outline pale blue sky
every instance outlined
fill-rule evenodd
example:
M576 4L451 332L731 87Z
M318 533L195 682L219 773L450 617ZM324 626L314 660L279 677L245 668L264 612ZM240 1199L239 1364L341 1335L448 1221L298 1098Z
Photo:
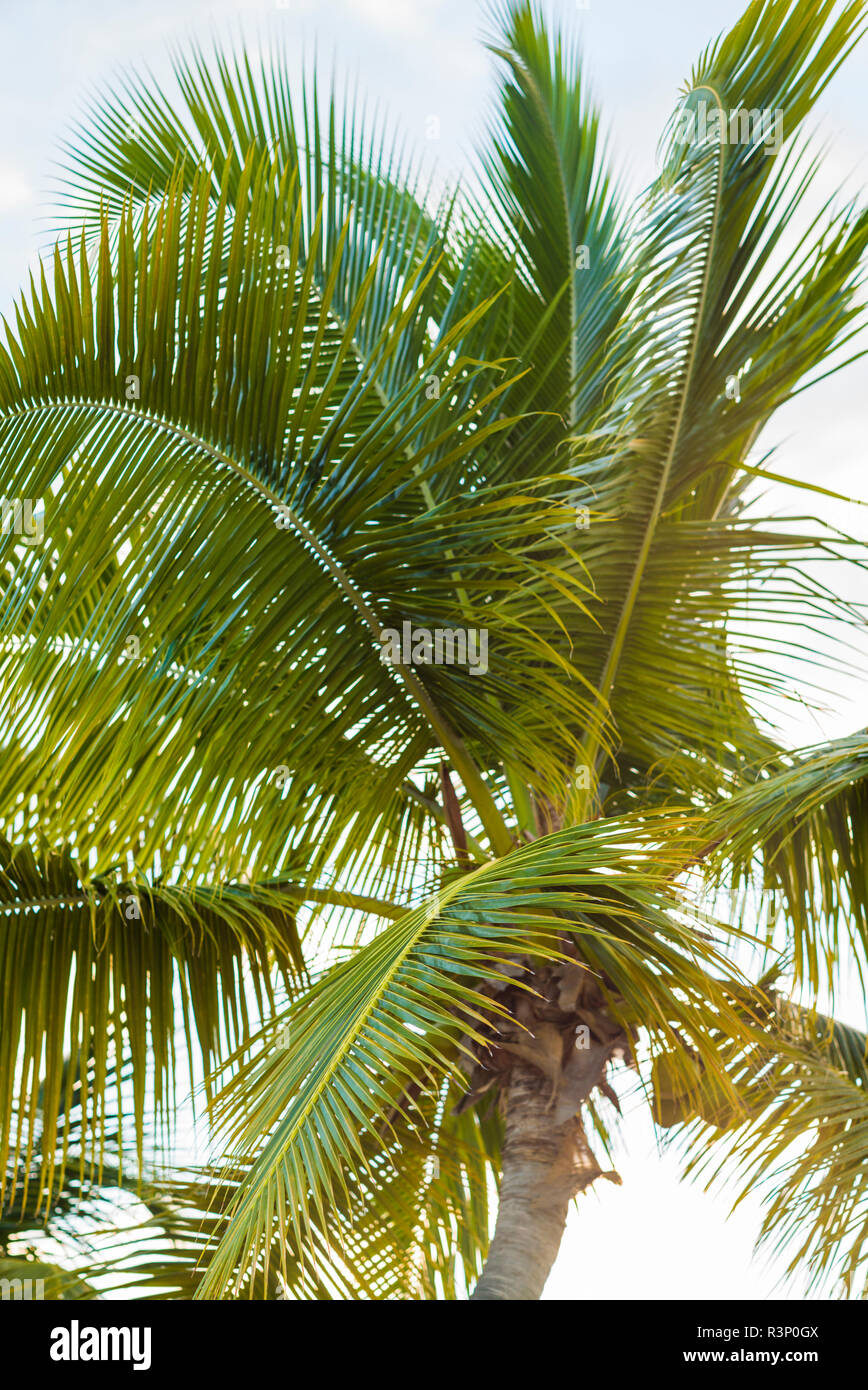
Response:
M275 33L285 36L291 54L317 51L325 67L332 59L391 115L409 143L450 175L466 167L466 155L481 127L492 88L492 62L479 41L484 16L479 0L287 0L148 0L0 0L0 51L5 57L0 95L0 308L5 313L44 237L55 148L89 84L109 79L118 65L147 63L161 81L167 74L166 46L192 35L204 41L212 31L267 44ZM619 1190L604 1183L571 1216L564 1246L546 1296L573 1298L801 1296L801 1281L775 1289L782 1263L764 1265L749 1258L758 1212L749 1202L728 1222L726 1201L677 1184L677 1161L658 1155L649 1119L638 1113L626 1122L627 1152L617 1161L626 1185ZM543 9L579 28L593 90L603 107L615 157L631 189L638 190L653 174L657 138L691 65L707 42L737 18L743 6L734 0L591 0L589 9L574 0L548 0ZM782 412L766 440L782 445L774 467L853 496L867 496L865 435L868 368L858 363ZM834 80L821 104L818 126L829 145L816 188L816 204L843 182L853 192L868 185L868 49L866 42ZM794 743L848 732L866 723L864 678L840 680L824 714L808 717L796 706L785 718ZM845 504L823 503L822 516L846 530L868 538L868 510ZM773 491L770 505L792 513L814 507L804 495ZM426 123L432 114L440 119L440 139L426 141ZM851 1021L864 1023L864 1013L854 1002Z

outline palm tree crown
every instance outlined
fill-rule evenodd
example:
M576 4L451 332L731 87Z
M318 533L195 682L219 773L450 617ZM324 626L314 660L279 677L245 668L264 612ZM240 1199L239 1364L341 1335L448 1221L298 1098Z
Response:
M435 198L384 134L311 80L295 98L286 58L192 50L177 59L173 94L134 77L95 106L66 149L62 236L0 344L0 450L5 498L40 499L41 545L4 524L0 682L9 718L0 765L0 1169L3 1245L14 1253L44 1217L60 1232L73 1195L127 1185L148 1208L129 1250L100 1271L160 1296L355 1297L539 1297L573 1197L601 1175L625 1083L643 1087L658 1125L684 1135L692 1160L751 1183L778 1164L765 1230L818 1277L865 1270L866 1038L816 1012L844 960L863 961L868 940L868 735L809 750L787 750L763 711L781 690L780 652L811 654L811 633L863 621L818 564L865 564L860 546L835 532L763 516L755 480L773 475L761 436L775 410L826 372L862 324L859 296L868 214L849 204L824 207L793 254L787 226L809 204L816 161L803 130L820 94L863 31L863 0L752 0L736 26L699 56L661 145L659 176L634 208L616 183L574 46L550 34L530 0L509 0L490 14L499 97L472 191ZM216 1157L209 1168L158 1180L154 1163L170 1127L178 1064L205 1087ZM710 931L696 893L766 889L759 921L737 911ZM772 148L754 113L781 113L781 148Z

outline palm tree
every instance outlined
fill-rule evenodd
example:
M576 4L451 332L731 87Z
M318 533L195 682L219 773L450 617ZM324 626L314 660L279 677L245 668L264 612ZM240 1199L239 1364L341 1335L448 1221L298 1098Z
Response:
M0 440L5 498L41 502L42 545L4 525L2 696L11 713L0 769L2 952L0 956L0 1169L7 1203L62 1204L70 1179L101 1192L106 1099L117 1113L117 1171L144 1173L142 1237L112 1267L160 1296L233 1296L538 1299L557 1252L571 1200L604 1176L624 1084L643 1091L659 1126L682 1136L692 1163L771 1190L764 1232L812 1272L859 1278L868 1231L866 1037L816 1012L868 940L868 735L809 750L787 750L768 716L789 660L813 660L816 631L847 635L862 619L819 565L864 565L864 551L835 531L763 516L755 479L774 477L759 440L775 410L830 369L861 324L858 296L868 217L850 205L823 208L793 253L787 227L808 206L816 162L801 134L816 100L863 30L863 0L753 0L735 28L700 55L663 142L659 177L633 209L614 180L576 51L523 0L493 12L499 98L472 190L438 197L377 124L311 79L294 98L286 59L193 51L176 59L176 94L134 76L99 100L66 149L61 240L0 347ZM206 1092L216 1161L160 1179L145 1163L145 1133L169 1145L178 1053ZM716 139L708 114L737 118L738 138ZM785 123L779 151L761 113Z

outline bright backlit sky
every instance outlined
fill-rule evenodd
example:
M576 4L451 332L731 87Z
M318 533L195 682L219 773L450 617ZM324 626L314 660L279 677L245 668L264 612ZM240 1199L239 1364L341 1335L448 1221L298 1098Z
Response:
M485 21L479 0L186 0L0 0L0 51L4 56L0 101L0 311L6 313L40 247L45 247L53 156L88 86L108 80L119 65L147 64L160 81L167 75L167 45L193 36L206 43L211 33L266 44L274 34L284 35L291 55L316 51L324 69L336 62L403 129L408 143L450 176L467 167L467 155L481 129L492 88L492 61L479 40ZM548 1298L801 1297L801 1281L777 1285L784 1263L750 1259L758 1206L746 1203L727 1220L728 1201L679 1182L675 1156L659 1155L647 1111L627 1117L625 1152L616 1160L625 1185L619 1189L604 1183L572 1213L563 1249L547 1288ZM603 108L615 159L630 189L637 192L652 177L657 139L691 66L708 41L737 18L743 6L735 0L590 0L589 9L574 0L547 0L544 11L579 29L593 90ZM781 446L774 467L853 497L867 497L865 436L868 368L859 362L782 411L763 443ZM817 183L816 205L843 183L852 194L868 185L868 40L833 81L821 104L818 127L828 146ZM864 679L858 674L837 680L826 710L816 718L795 705L783 717L794 744L848 733L866 724ZM868 539L868 508L824 501L822 517L852 534ZM792 513L817 510L814 499L776 489L768 506ZM429 116L439 117L440 139L426 140ZM850 1022L865 1024L854 1005Z

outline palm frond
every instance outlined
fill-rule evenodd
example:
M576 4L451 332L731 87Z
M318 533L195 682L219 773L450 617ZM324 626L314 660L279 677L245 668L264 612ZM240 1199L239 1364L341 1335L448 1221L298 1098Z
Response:
M502 350L512 341L524 360L533 360L534 368L524 385L529 402L560 417L547 423L548 438L530 421L523 428L529 439L519 441L500 465L526 471L542 464L548 450L562 443L567 432L595 425L618 365L608 351L613 331L625 311L629 290L625 274L626 220L622 201L608 167L599 113L587 96L579 50L561 36L550 38L537 7L527 1L491 7L496 29L489 43L504 71L480 160L485 182L485 211L497 235L493 244L501 249L500 281L512 274L508 307L510 334Z
M273 1029L261 1034L262 1050L240 1064L215 1103L215 1116L230 1148L229 1166L247 1162L251 1168L231 1208L229 1225L202 1286L204 1296L218 1296L277 1240L311 1246L308 1224L325 1222L325 1209L337 1203L352 1208L356 1184L363 1190L371 1164L366 1147L375 1132L391 1137L396 1120L425 1135L425 1114L447 1078L460 1082L458 1066L470 1040L486 1045L510 1015L483 981L513 985L518 957L540 962L564 960L568 940L620 1000L631 1023L640 1022L657 1041L689 1035L712 1070L718 1066L714 1048L706 1039L711 1016L732 1036L747 1036L747 1025L716 978L727 966L715 947L679 916L670 872L686 851L677 834L655 856L646 851L658 828L630 822L587 825L541 839L503 858L446 881L437 895L396 921L326 974L287 1016L289 1048L275 1048ZM532 969L521 987L535 993Z
M854 964L862 973L868 956L868 867L868 739L863 732L825 745L798 751L759 769L754 779L713 810L707 819L706 867L712 878L734 886L756 884L772 899L768 930L773 936L779 906L786 925L787 939L799 982L805 981L815 993L822 987L834 993L841 963Z
M510 843L491 793L448 714L491 743L515 726L491 704L480 727L474 673L433 671L424 683L410 666L384 667L379 638L389 623L456 615L441 582L446 562L424 500L408 504L405 448L422 420L438 414L442 429L411 451L421 472L454 462L509 422L492 415L499 388L458 420L416 385L384 412L369 370L352 353L352 330L336 327L296 256L286 276L271 263L283 201L250 160L244 178L256 191L256 207L233 225L226 278L212 237L208 264L201 218L190 213L186 246L180 246L180 190L166 197L154 233L136 240L129 219L121 230L115 286L104 227L98 280L91 289L86 259L55 261L55 302L44 290L19 312L19 336L0 357L0 438L9 489L22 497L52 497L46 544L38 553L5 536L14 570L5 590L4 690L14 709L11 733L29 752L9 758L0 797L8 815L35 795L42 827L51 834L61 799L67 824L101 823L100 846L112 857L141 833L147 853L223 856L217 871L278 867L297 817L310 827L312 803L342 806L327 833L317 835L319 868L338 845L350 814L389 801L432 741L444 747L496 845ZM574 722L581 700L564 658L531 632L526 610L541 603L525 582L534 560L513 561L505 612L485 611L486 629L499 625L515 683L531 696L540 676L521 672L531 644L554 672L533 701L542 766L553 722L540 696L557 697ZM478 610L482 609L480 566L496 566L508 540L539 524L550 503L515 494L472 498L450 518L458 568L472 545ZM421 371L438 366L446 383L465 369L447 334ZM273 772L285 766L293 775L283 817L256 816L259 805L274 806ZM389 361L410 306L394 309L380 339L379 359ZM308 739L312 700L341 716L328 720L328 737ZM268 361L285 363L266 402L260 384ZM87 629L70 642L66 614L82 605ZM125 372L139 384L140 402L120 400ZM211 193L204 168L196 194L204 214ZM251 844L254 824L271 826L268 844ZM125 662L131 633L145 656ZM32 749L45 753L34 786ZM105 577L121 553L125 562L109 585ZM363 689L358 678L360 659L370 670ZM371 780L389 749L380 782ZM444 427L452 444L440 453Z
M727 37L703 55L672 122L662 172L649 193L645 219L632 248L634 288L621 332L631 345L606 423L577 441L576 477L585 489L592 520L581 552L606 607L599 627L575 622L576 659L614 715L622 750L607 772L592 729L582 760L596 765L619 806L630 805L634 792L712 798L734 779L733 745L741 762L760 761L774 751L756 716L778 687L775 639L763 629L764 660L754 657L757 639L750 617L796 625L809 649L812 625L858 617L805 569L805 560L844 554L834 536L766 521L747 505L746 489L755 475L748 456L773 411L810 381L812 370L851 337L860 313L855 298L868 236L868 217L852 208L823 212L783 272L776 265L790 219L804 200L815 166L803 168L799 128L861 29L862 4L817 5L809 23L793 0L755 0ZM783 114L786 138L779 153L771 155L756 113ZM691 138L679 138L702 101L726 122L721 140L711 120ZM753 124L731 141L727 124L731 113L753 113Z
M743 1084L752 1100L747 1119L710 1146L706 1135L690 1137L687 1148L694 1150L687 1173L704 1173L711 1169L707 1184L722 1180L740 1189L739 1202L748 1192L761 1197L765 1209L758 1243L788 1258L787 1274L806 1266L811 1289L834 1273L843 1283L844 1293L868 1292L868 1187L865 1180L868 1149L868 1039L863 1032L795 1005L773 992L768 993L765 1045L739 1058Z
M171 1122L176 1082L176 1033L183 1027L187 1054L206 1072L249 1035L253 1018L276 1007L272 973L276 965L287 989L300 979L303 966L292 906L282 894L241 888L183 889L155 883L140 871L132 878L94 878L69 851L42 851L0 840L0 1199L10 1209L48 1208L70 1165L82 1183L100 1181L104 1164L122 1164L126 1129L141 1168L147 1113ZM110 1158L109 1100L116 1106L117 1158Z

